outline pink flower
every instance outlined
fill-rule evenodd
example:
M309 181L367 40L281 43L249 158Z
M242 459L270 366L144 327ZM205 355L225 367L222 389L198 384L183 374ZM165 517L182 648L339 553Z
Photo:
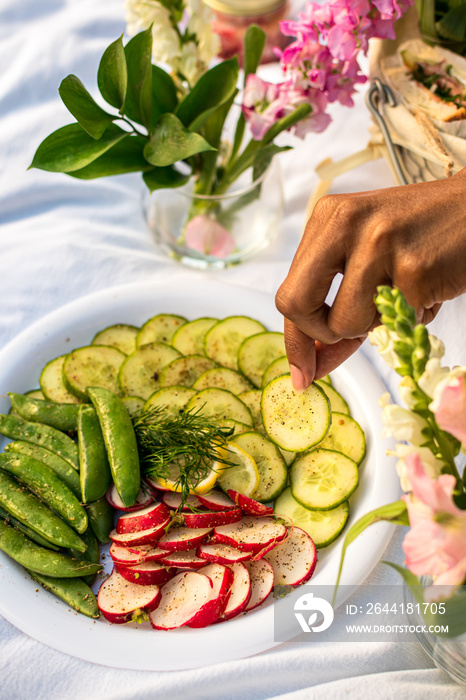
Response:
M414 453L405 458L409 479L412 486L412 493L402 497L407 506L411 529L405 537L403 544L407 568L417 575L429 575L435 577L435 585L461 585L466 577L466 512L461 510L455 505L452 496L456 481L452 475L444 474L434 480L428 476L418 455Z
M255 140L261 140L265 135L269 128L284 114L284 103L283 96L280 95L280 85L269 83L264 81L255 74L250 74L247 79L243 99L243 112L251 130L252 135Z
M235 243L233 238L229 232L215 220L205 215L197 215L188 222L185 233L185 242L188 247L208 255L223 258L230 254L235 249Z
M455 437L464 445L466 445L466 370L455 376L455 373L462 370L453 370L453 376L449 376L438 384L434 392L434 401L431 403L430 408L434 414L436 421L441 428Z

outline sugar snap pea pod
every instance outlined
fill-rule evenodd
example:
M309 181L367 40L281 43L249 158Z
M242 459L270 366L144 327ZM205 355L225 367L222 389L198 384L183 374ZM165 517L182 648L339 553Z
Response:
M61 578L74 578L96 573L102 569L101 565L71 557L60 552L56 552L42 547L28 539L26 536L4 521L0 519L0 549L17 562L26 568L40 574Z
M78 451L77 447L73 440L66 434L50 426L40 424L35 422L27 421L18 416L0 414L0 434L5 436L14 440L22 440L42 446L60 456L72 466L77 469L79 468Z
M15 518L9 513L0 507L0 518L19 530L24 534L30 539L34 541L41 546L46 547L55 551L58 551L58 547L45 539L28 527L19 521Z
M91 618L98 618L100 614L95 596L90 587L80 578L59 578L41 575L28 569L30 576L46 589L69 605L73 609Z
M100 561L100 554L99 545L96 537L93 532L92 528L90 526L85 532L81 534L81 537L87 546L86 552L81 553L71 550L70 554L85 561L93 562L98 564ZM95 579L95 575L90 575L82 578L90 587Z
M6 444L4 450L8 453L22 454L34 458L50 467L71 490L80 501L82 497L81 491L80 478L77 470L59 456L40 446L32 443L28 443L24 441L15 441Z
M22 418L44 424L65 432L77 430L77 425L79 406L78 404L60 404L44 399L38 399L25 395L9 392L10 401L13 407Z
M84 508L74 494L52 469L45 464L32 457L21 454L7 453L0 453L0 468L14 476L22 482L44 502L57 513L72 527L79 533L83 533L88 525L88 518Z
M108 503L104 496L98 500L87 505L86 508L90 525L98 541L102 543L106 543L110 541L109 534L114 527L114 510Z
M86 545L76 532L58 515L53 511L25 486L21 484L8 474L0 469L0 506L18 520L29 527L43 537L59 547L72 548L82 552L86 550Z
M106 388L89 387L87 392L97 412L99 419L108 455L113 480L118 493L125 507L135 504L140 488L140 469L137 442L131 419L127 410L121 399Z
M111 482L111 473L99 419L94 408L84 405L80 407L78 421L78 444L80 468L80 482L83 502L87 503L98 500L104 495Z

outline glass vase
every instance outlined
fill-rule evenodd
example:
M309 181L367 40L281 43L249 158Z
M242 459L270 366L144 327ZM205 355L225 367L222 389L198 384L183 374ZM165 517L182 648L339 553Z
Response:
M173 258L186 265L199 269L220 269L237 264L256 254L267 246L277 234L283 211L283 190L279 165L275 158L266 171L256 180L252 181L251 168L240 176L225 193L211 196L195 194L193 179L180 188L157 190L147 197L145 203L145 212L147 223L159 246Z

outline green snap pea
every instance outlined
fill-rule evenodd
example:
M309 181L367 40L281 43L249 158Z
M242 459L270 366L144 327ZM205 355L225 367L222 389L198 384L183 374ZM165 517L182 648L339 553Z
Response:
M50 467L71 490L80 501L82 497L81 491L80 478L78 471L67 462L59 456L40 446L32 443L28 443L24 441L15 441L6 444L4 450L8 453L22 454L34 458Z
M18 520L36 532L47 540L60 547L73 548L83 553L86 549L86 545L76 532L72 528L26 487L18 482L4 471L0 469L0 506Z
M61 578L74 578L96 573L102 569L101 565L76 559L60 552L56 552L42 547L30 540L23 534L4 521L0 519L0 549L17 562L26 568L39 574Z
M104 496L98 500L87 505L86 508L90 525L98 541L102 543L106 543L110 541L109 533L114 527L114 510L108 503Z
M27 536L30 539L34 541L38 544L44 547L58 551L58 547L45 539L28 527L19 521L15 518L9 513L0 507L0 518L7 522Z
M59 404L48 400L33 398L29 396L11 392L8 393L11 403L16 412L24 419L45 424L65 432L73 432L77 430L79 404L69 404L63 403Z
M123 402L112 392L105 388L89 387L87 392L97 412L105 443L113 480L118 493L125 507L135 504L140 488L140 469L137 442L131 419Z
M80 613L92 618L98 618L100 615L95 595L87 584L81 578L59 578L41 575L28 569L30 576L47 590L62 600L73 609Z
M80 468L80 481L83 503L95 502L104 495L111 482L111 473L99 419L94 408L87 406L81 406L79 411L78 424L78 445Z
M72 466L76 469L79 469L78 449L73 440L66 434L50 426L40 424L35 422L27 421L18 416L0 414L0 434L5 436L14 440L22 440L40 445L60 456Z
M81 534L81 537L87 546L86 551L82 553L71 551L71 555L81 559L87 561L99 564L100 560L100 553L98 541L91 527L89 527L85 532ZM95 575L90 575L82 578L90 587L95 579Z
M0 453L0 468L14 476L22 482L32 491L47 505L58 514L72 527L81 534L87 529L88 521L86 511L74 494L52 469L45 464L32 457L21 454L7 453Z

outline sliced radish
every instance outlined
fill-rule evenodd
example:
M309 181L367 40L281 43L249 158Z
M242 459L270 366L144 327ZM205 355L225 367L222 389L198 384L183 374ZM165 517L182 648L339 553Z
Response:
M198 569L206 565L205 559L198 557L195 550L189 550L191 551L186 551L166 553L166 555L158 561L168 567L175 567L181 569Z
M142 586L126 581L115 569L110 576L101 584L97 596L98 606L103 616L112 623L121 624L133 619L139 618L143 612L149 613L156 608L161 598L161 589L158 585Z
M198 499L202 505L211 510L215 511L230 510L236 507L234 502L224 493L220 491L214 490L209 493L205 494L199 494Z
M211 511L207 512L189 513L184 513L184 522L187 527L194 528L200 528L215 527L232 523L239 521L242 517L241 509L237 508L233 509L216 512Z
M210 562L222 564L229 564L244 561L251 558L251 553L246 551L242 551L228 544L204 544L197 548L197 556L198 556Z
M272 565L274 572L276 585L287 585L296 586L310 579L314 571L317 561L317 553L315 545L311 538L306 532L299 528L293 527L289 537L285 542L279 544L263 557Z
M227 620L235 617L245 610L251 596L251 581L249 573L246 567L241 563L237 562L229 566L234 576L230 589L230 595L228 599L227 604L221 616L221 620Z
M145 480L147 484L150 489L154 494L159 494L157 493L162 492L169 491L170 489L163 485L156 479L152 477L146 476L145 475Z
M212 542L215 543L225 543L246 551L259 552L273 544L279 542L285 538L287 534L287 528L282 524L270 517L266 516L262 517L256 516L244 516L240 521L232 524L215 527Z
M192 549L204 543L212 531L212 528L201 528L193 529L185 527L180 527L169 530L166 534L164 534L158 542L158 546L169 551L180 551Z
M234 490L228 490L228 494L234 503L241 508L242 512L246 515L256 515L260 516L265 515L272 515L274 511L272 507L267 506Z
M154 497L150 490L144 487L140 490L134 505L128 507L124 505L120 497L114 484L112 484L108 489L105 495L107 502L115 509L127 512L131 512L143 508L151 503L154 499Z
M157 562L152 561L150 562L143 562L130 566L115 563L115 567L119 574L126 580L142 586L153 585L155 584L161 586L173 577L174 571L171 569L162 565Z
M159 525L170 517L170 510L164 503L158 502L154 502L149 505L141 509L127 513L119 517L116 525L116 529L119 534L124 533L138 532L142 530L146 530Z
M151 624L154 629L165 630L178 628L191 622L209 600L213 588L211 579L207 576L195 572L187 571L178 574L162 587L162 594L159 605L149 616Z
M176 510L181 507L182 501L182 497L180 493L169 491L164 491L161 496L163 502L171 509ZM201 507L201 503L195 495L189 495L186 500L185 504L180 508L184 511L191 511L191 507L197 508Z
M200 628L212 624L218 620L226 607L234 577L233 572L227 567L217 564L209 564L198 571L199 574L203 574L209 577L212 582L212 591L209 601L205 604L188 624L189 627Z
M112 542L109 552L112 559L115 563L132 565L140 563L144 561L154 561L162 557L167 554L168 551L149 545L132 546L134 547L125 546Z
M109 534L110 539L114 542L123 546L142 545L156 542L164 534L166 526L170 523L170 519L168 518L160 524L154 527L136 532L122 533L118 533L115 528Z
M264 558L257 561L248 561L244 563L250 575L251 587L251 596L245 608L247 612L257 607L265 601L273 589L274 583L274 572L272 566Z

